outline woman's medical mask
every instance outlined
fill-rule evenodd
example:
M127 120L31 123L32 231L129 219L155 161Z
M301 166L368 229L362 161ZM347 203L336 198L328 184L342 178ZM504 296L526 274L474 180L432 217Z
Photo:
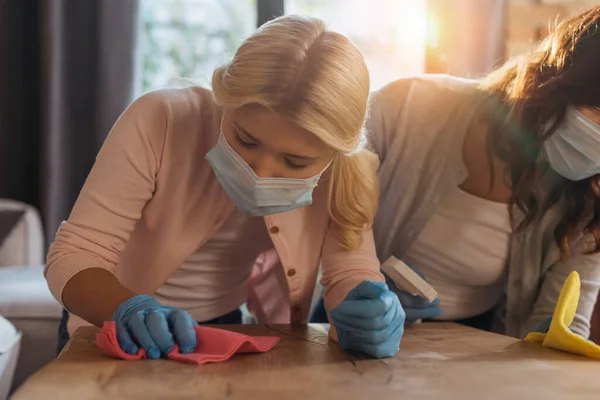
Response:
M548 163L560 175L572 181L579 181L600 173L600 126L585 116L574 107L569 107L566 112L565 118L554 133L544 143L544 149Z
M318 184L321 174L305 179L277 178L262 178L256 175L252 169L237 153L229 144L223 133L221 132L217 143L211 151L207 153L206 157L221 185L238 209L248 216L263 216L281 213L312 204L312 191Z

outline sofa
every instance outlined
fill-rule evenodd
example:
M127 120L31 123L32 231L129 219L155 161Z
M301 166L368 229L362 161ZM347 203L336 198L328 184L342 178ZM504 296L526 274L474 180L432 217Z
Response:
M13 378L20 349L20 343L21 335L11 323L0 315L0 400L6 400L11 389Z
M36 209L26 204L12 200L0 199L0 315L7 319L21 334L21 344L12 386L13 390L32 374L55 358L59 324L62 307L51 295L43 275L43 264L46 250L40 216Z

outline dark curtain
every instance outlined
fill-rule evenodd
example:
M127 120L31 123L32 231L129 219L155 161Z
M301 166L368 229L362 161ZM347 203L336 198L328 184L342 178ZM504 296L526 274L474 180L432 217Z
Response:
M428 0L428 12L435 27L436 36L429 41L426 51L426 73L447 73L458 76L469 77L481 77L503 62L505 57L506 33L506 12L507 0Z
M265 23L271 20L284 14L284 0L257 0L257 26L259 27Z
M47 241L51 241L61 221L66 218L93 163L96 155L111 126L132 99L134 72L135 38L137 30L137 0L1 0L0 11L0 136L0 196L23 201L38 207L44 219Z

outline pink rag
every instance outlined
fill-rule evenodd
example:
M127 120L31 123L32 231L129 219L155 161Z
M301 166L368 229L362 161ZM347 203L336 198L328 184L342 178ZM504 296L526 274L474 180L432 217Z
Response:
M177 345L168 355L169 359L176 361L201 365L207 363L213 363L225 361L237 353L256 353L269 351L279 342L280 338L267 336L263 337L253 337L225 330L202 326L195 326L198 346L192 354L181 354ZM103 327L96 337L97 346L105 353L110 356L127 360L139 360L146 357L144 349L140 349L136 355L125 353L119 346L116 334L116 323L111 321L104 323Z

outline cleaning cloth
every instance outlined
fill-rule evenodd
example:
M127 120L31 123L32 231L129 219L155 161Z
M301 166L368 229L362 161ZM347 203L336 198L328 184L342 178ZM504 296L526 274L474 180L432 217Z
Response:
M272 349L279 341L279 337L253 337L225 330L202 326L196 326L197 346L193 353L181 354L177 345L168 355L169 359L176 361L201 365L207 363L213 363L225 361L238 353L255 353L266 352ZM105 353L110 356L127 360L138 360L146 358L145 351L141 348L136 355L125 353L119 346L116 334L116 325L113 321L104 323L103 327L96 337L97 346Z
M592 342L587 340L583 337L572 332L569 327L573 321L576 311L580 295L580 281L579 274L574 271L569 275L564 284L562 289L552 318L547 333L539 332L530 332L524 340L533 343L540 343L544 346L600 360L600 347Z

